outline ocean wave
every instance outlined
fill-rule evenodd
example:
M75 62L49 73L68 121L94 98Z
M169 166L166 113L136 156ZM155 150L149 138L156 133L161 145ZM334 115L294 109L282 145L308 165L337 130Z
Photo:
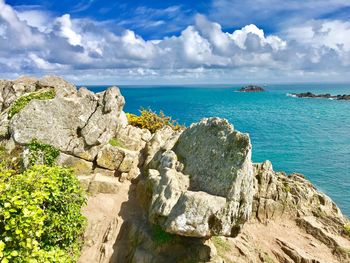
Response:
M295 94L287 93L286 96L292 97L296 98L297 96Z

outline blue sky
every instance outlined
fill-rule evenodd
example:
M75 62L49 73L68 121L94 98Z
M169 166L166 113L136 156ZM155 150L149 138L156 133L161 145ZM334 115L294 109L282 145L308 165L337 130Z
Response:
M29 1L0 0L0 78L15 78L21 75L59 74L77 83L95 84L212 83L245 83L350 81L349 73L350 65L350 2L346 0L253 0L165 1L108 1L104 0L60 1L37 0Z

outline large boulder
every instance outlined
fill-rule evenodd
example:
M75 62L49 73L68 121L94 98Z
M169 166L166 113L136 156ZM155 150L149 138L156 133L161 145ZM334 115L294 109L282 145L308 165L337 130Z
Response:
M83 88L78 91L74 86L57 77L45 77L36 82L36 86L44 88L53 87L56 94L55 98L47 100L32 100L19 112L12 117L9 124L10 133L16 143L23 145L27 144L34 138L40 141L54 146L64 153L82 158L89 161L93 161L101 147L107 143L115 134L118 126L121 122L119 117L122 115L122 109L125 102L117 87L108 88L105 92L95 94Z
M244 223L248 219L252 210L253 190L253 166L251 160L251 146L249 136L234 130L233 126L225 120L217 118L209 118L192 125L181 134L164 136L158 135L159 141L155 142L153 137L146 148L152 149L152 143L163 146L156 152L151 150L153 159L146 163L149 169L148 186L152 194L149 209L149 218L152 223L161 225L163 229L168 232L184 236L197 237L207 237L215 235L236 236ZM169 138L167 143L161 140L165 137Z

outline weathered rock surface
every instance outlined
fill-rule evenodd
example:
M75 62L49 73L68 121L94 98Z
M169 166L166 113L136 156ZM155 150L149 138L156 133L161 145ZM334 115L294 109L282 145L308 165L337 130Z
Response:
M97 95L85 92L81 93L76 91L68 97L57 97L51 100L33 100L23 109L13 117L10 122L10 128L11 134L15 141L20 144L27 144L34 138L56 147L63 152L91 161L94 159L98 151L98 147L107 143L115 134L118 123L118 117L124 104L124 100L117 88L112 87L108 89L103 93Z
M292 174L288 176L284 173L273 171L271 163L267 161L259 164L254 164L254 177L255 192L253 204L253 213L251 219L246 224L239 235L235 238L217 238L213 240L220 256L227 262L308 262L312 263L317 262L323 263L334 262L350 262L350 237L342 234L344 225L348 222L339 209L327 196L320 192L300 174Z
M118 128L116 136L124 148L134 151L139 151L145 147L146 143L150 140L152 136L149 130L145 129L141 129L130 125L124 126L120 125Z
M256 191L253 204L253 213L259 221L264 222L283 215L284 214L292 214L295 216L309 215L316 214L333 217L333 220L341 224L345 224L344 218L340 210L330 198L316 189L310 182L305 179L303 175L297 174L292 174L288 176L284 173L273 171L272 165L268 160L263 163L254 165L255 174L255 178L254 182Z
M149 179L152 196L149 211L149 217L152 223L161 225L168 232L184 236L199 237L208 237L214 235L236 235L243 224L248 218L251 211L253 191L253 167L251 161L251 147L248 135L237 132L226 120L211 118L192 125L180 135L160 136L155 136L151 139L150 144L163 145L150 162ZM163 143L163 137L173 138L170 143Z
M9 123L8 114L5 112L1 113L0 111L0 139L7 139L9 136Z
M93 163L77 157L70 155L65 154L61 152L57 160L57 164L66 167L73 168L74 172L78 175L87 175L92 173L93 171Z
M98 173L94 173L96 174L78 176L78 178L82 186L85 190L91 194L105 193L106 194L117 194L121 185L121 184L118 179L118 178Z
M19 97L26 93L33 92L41 88L41 87L38 86L38 82L37 79L29 77L22 77L18 79L13 81L5 80L0 80L0 112L5 110L6 109Z

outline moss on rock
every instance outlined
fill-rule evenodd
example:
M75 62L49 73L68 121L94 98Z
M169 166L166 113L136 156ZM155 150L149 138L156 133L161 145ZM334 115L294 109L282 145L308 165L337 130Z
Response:
M55 90L51 88L52 89L47 89L43 91L29 93L20 97L14 102L9 110L8 114L8 118L10 119L16 114L22 110L29 102L35 99L40 100L44 100L53 99L55 96Z

